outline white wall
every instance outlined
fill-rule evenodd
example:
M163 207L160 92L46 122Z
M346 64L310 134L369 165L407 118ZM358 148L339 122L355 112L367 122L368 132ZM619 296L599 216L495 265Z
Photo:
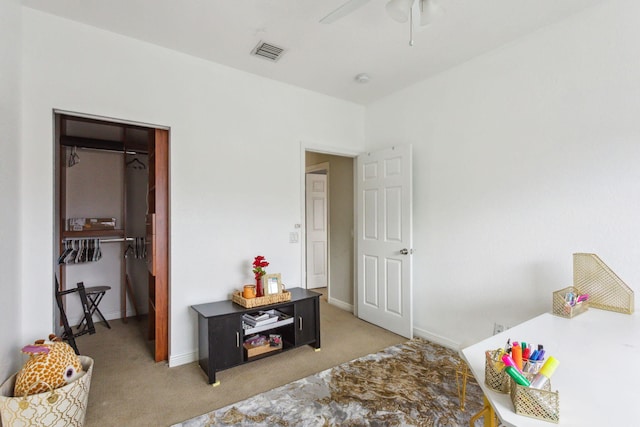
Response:
M170 324L170 355L172 365L194 360L197 343L196 318L189 305L227 298L232 290L251 280L250 263L255 255L264 255L271 264L269 271L280 272L289 286L299 286L301 274L300 246L288 243L289 233L300 220L301 169L300 140L360 151L364 146L364 107L306 91L39 12L24 7L23 132L23 151L28 161L22 173L24 192L24 222L30 224L23 234L30 263L23 271L26 295L40 295L49 287L52 271L53 143L52 108L170 126L171 267ZM25 335L30 339L40 337L52 327L52 303L46 297L25 303Z
M0 356L0 384L19 367L21 360L19 349L27 343L22 341L20 316L21 288L22 281L20 271L21 262L20 207L20 179L19 181L21 155L20 148L20 74L21 9L19 0L0 1L0 153L0 194L3 206L0 224L0 295Z
M638 186L640 79L639 30L635 24L640 6L630 0L612 0L369 106L365 116L361 107L260 78L29 9L22 9L23 69L19 68L20 9L15 1L2 3L1 69L10 77L0 79L2 141L1 194L22 207L3 212L3 274L0 319L6 325L21 317L21 333L6 329L1 332L0 376L16 367L6 358L26 342L45 336L52 329L53 303L49 298L53 261L53 108L171 126L171 357L174 364L190 361L196 348L195 318L188 305L227 297L231 290L252 278L249 265L254 255L264 254L291 287L300 284L300 247L287 242L289 233L300 221L300 140L358 151L364 148L363 126L369 150L399 143L414 143L415 332L453 345L468 344L491 334L494 321L511 325L550 308L551 291L571 284L571 253L580 251L597 253L634 289L640 280L635 261L640 257ZM24 310L18 309L20 297L12 282L22 285ZM22 157L22 168L4 159ZM22 125L17 110L23 96ZM22 224L20 233L6 224ZM17 88L22 70L22 92Z
M640 3L629 0L612 0L387 98L367 108L366 131L368 149L401 143L414 143L414 267L414 301L416 333L453 345L468 344L492 334L494 321L511 326L550 309L552 291L572 284L572 252L595 252L632 288L640 289L640 238L640 119L640 28L637 24Z

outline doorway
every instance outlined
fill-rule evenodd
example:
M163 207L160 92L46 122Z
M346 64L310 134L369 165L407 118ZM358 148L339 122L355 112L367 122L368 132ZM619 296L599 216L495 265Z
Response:
M328 243L329 239L328 226L328 175L330 166L328 162L315 165L307 166L306 171L306 222L306 228L305 232L306 238L306 277L307 289L328 288Z
M333 190L336 181L340 183L338 189L348 184L351 203L348 216L351 222L348 233L333 233L337 218L347 218L346 211L336 211L335 206L330 209L328 217L329 241L329 277L328 286L329 302L353 313L358 317L409 338L413 337L412 230L412 149L410 145L389 147L366 153L326 152L323 148L307 147L302 144L302 164L307 166L327 161L331 157L347 159L351 168L349 178L333 179L333 163L330 170L329 205L334 205ZM334 278L334 261L336 257L332 240L335 235L349 238L358 251L352 251L347 259L352 270L348 286L344 280L337 287ZM306 261L303 267L303 283L306 283ZM305 177L303 173L303 198L306 192ZM303 202L303 217L306 221L306 204ZM303 255L302 259L306 260L305 245L302 249ZM335 291L336 287L342 291L341 296ZM358 229L357 238L354 234L354 229Z
M168 271L169 267L168 244L168 199L169 129L141 124L59 111L54 111L56 192L54 212L56 227L54 231L58 263L57 273L63 288L74 287L76 282L83 281L86 287L106 285L110 287L102 300L100 308L108 320L121 319L126 323L132 316L148 315L148 336L155 361L168 360ZM98 245L100 255L88 261L84 259L76 260L61 256L73 245ZM69 318L75 320L82 309L70 300L64 308Z
M305 221L304 258L304 272L303 282L307 288L314 288L326 283L328 302L350 312L354 312L355 273L354 266L354 188L353 184L354 156L319 152L307 148L304 152L305 176L305 205L304 215ZM312 189L307 188L307 179L309 175L326 179L326 203L320 202L321 198L316 199L316 203L309 203L307 196ZM322 252L322 244L316 235L310 231L325 228L326 252ZM318 210L322 211L323 205L326 209L326 216L318 215ZM321 252L309 253L313 245ZM324 263L323 258L327 262L323 278L322 270ZM326 226L320 227L325 222ZM316 184L316 190L320 187Z

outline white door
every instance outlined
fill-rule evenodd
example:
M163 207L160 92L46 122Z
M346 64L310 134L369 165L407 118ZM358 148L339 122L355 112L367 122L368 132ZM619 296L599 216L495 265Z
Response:
M360 155L357 159L356 194L357 224L357 310L359 318L411 339L413 328L412 303L412 151L411 146L402 146Z
M307 288L311 289L314 288L327 287L328 265L327 259L328 247L327 215L328 211L327 206L327 175L308 173L306 177L306 258Z

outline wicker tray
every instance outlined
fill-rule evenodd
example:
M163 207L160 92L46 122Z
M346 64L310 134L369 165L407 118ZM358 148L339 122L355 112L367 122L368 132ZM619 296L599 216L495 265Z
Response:
M241 291L235 291L232 295L232 301L246 308L251 308L263 306L277 303L284 302L291 300L291 294L288 290L278 294L273 294L265 296L248 299L244 298Z

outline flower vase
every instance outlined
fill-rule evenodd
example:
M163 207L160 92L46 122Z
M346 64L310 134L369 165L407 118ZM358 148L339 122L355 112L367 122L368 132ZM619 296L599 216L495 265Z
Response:
M256 297L260 297L264 296L262 276L256 278Z

